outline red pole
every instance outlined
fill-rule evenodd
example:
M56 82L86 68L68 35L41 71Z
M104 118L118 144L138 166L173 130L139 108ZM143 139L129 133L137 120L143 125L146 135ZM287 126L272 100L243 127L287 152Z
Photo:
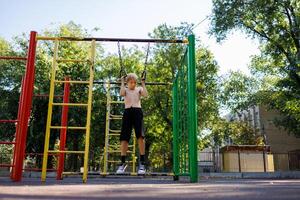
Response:
M35 64L36 46L37 42L36 38L37 32L31 31L27 58L25 75L24 80L24 84L22 87L22 97L20 103L20 110L19 122L17 127L16 136L16 144L14 154L14 165L12 173L12 179L15 181L21 181L22 177L23 162L25 155L26 144L28 125L30 113L32 105L33 90L34 86L35 70Z
M21 89L19 99L18 110L17 121L18 121L16 125L15 132L15 142L13 154L12 169L11 175L11 179L13 179L14 174L15 170L15 164L17 156L18 156L16 152L17 148L18 145L19 147L20 135L19 137L20 132L18 131L19 129L20 120L20 116L22 112L21 110L21 106L23 101L24 94L24 90L25 80L23 75L21 85Z
M59 155L57 171L57 180L62 180L62 175L64 168L64 153L60 153ZM66 127L67 127L68 121L68 106L66 105L65 104L62 108L61 122L61 126ZM66 150L65 149L66 139L67 130L68 129L64 128L60 130L60 146L59 150L62 151ZM64 85L64 90L63 103L69 103L70 89L70 83L66 82ZM70 80L69 77L66 77L65 80L68 81Z

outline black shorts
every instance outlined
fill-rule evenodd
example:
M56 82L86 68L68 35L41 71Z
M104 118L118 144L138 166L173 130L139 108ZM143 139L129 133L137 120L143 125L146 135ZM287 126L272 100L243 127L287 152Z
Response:
M144 130L143 113L141 108L138 108L132 107L130 108L126 108L123 114L122 123L121 133L120 138L121 141L130 141L132 130L134 127L136 138L144 137Z

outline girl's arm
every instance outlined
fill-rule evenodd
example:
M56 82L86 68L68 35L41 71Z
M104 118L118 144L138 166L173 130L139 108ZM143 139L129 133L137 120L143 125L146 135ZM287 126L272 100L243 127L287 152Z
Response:
M146 97L148 96L148 92L145 85L145 81L142 81L141 84L142 88L140 92L141 96Z
M122 77L121 79L121 83L120 94L121 96L125 96L126 94L125 86L124 79L126 78Z

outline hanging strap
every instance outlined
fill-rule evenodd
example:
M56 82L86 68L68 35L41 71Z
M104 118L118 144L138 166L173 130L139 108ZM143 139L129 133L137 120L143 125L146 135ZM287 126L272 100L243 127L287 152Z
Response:
M118 43L118 51L119 59L120 69L119 76L121 79L122 76L126 76L126 74L127 74L125 69L123 63L121 52L120 42L118 41L117 45Z
M142 80L145 80L146 78L147 69L148 61L150 47L150 43L148 43L147 48L145 60L144 67L144 69L141 76Z

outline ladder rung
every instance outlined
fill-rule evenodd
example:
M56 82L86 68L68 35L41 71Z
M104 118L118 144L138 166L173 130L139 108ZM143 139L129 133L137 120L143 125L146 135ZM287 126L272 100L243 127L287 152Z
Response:
M0 120L0 123L14 123L18 122L18 120Z
M14 167L14 165L10 164L0 164L0 167Z
M52 103L52 105L61 106L88 106L88 104L82 103Z
M109 133L109 136L120 136L120 133Z
M107 162L114 163L119 163L121 161L111 160L107 160ZM126 161L126 163L132 163L134 161Z
M87 128L85 127L81 127L67 126L50 126L51 129L71 129L80 130L84 130Z
M122 117L122 115L116 115L110 114L111 117Z
M123 104L125 102L123 101L110 101L111 104Z
M113 120L122 120L122 117L111 117L108 119Z
M53 150L49 150L48 153L63 153L78 154L83 154L86 152L84 151L65 151Z
M91 82L88 81L86 81L72 80L67 81L63 80L56 80L53 82L58 83L69 83L84 84L88 84Z
M121 151L119 150L109 150L106 152L111 153L121 153ZM127 153L132 153L132 151L127 151Z
M82 62L88 62L91 60L86 60L72 59L58 59L55 61L60 62L73 62L77 63Z
M114 147L119 148L121 146L119 145L107 145L110 147ZM128 145L129 148L133 147L133 145Z
M109 132L116 133L121 133L121 130L117 130L109 129Z
M110 114L110 119L122 119L123 117L123 115L114 115Z
M0 145L12 145L16 144L16 142L4 141L0 141Z

